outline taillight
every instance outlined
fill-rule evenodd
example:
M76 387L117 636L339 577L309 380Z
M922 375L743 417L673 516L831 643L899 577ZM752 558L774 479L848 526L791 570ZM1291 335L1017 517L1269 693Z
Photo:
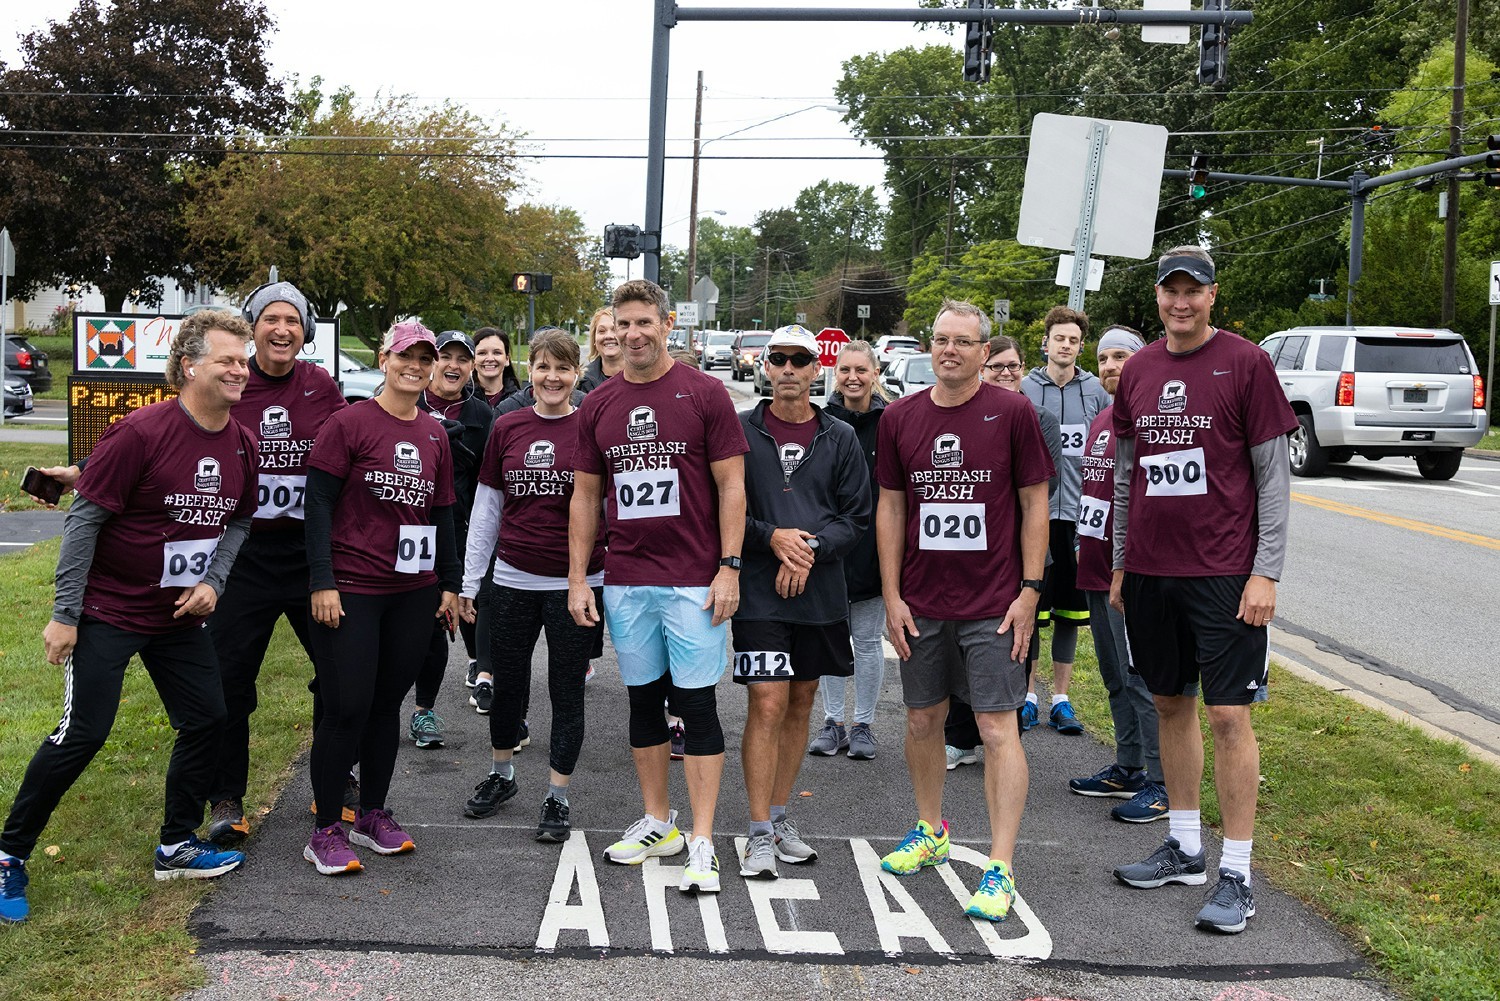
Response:
M1473 378L1473 408L1482 410L1486 408L1485 393L1485 387L1483 377L1476 374Z
M1335 402L1337 406L1352 406L1354 402L1354 372L1341 372L1337 383L1336 398Z
M18 368L27 369L32 367L32 356L30 352L17 350L16 361Z

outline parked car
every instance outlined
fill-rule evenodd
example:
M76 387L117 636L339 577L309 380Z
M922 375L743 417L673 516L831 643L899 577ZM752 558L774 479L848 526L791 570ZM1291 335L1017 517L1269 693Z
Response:
M376 395L384 382L384 374L378 369L370 367L341 349L339 355L340 380L344 397L351 403L370 398Z
M883 376L882 383L889 397L894 399L920 391L932 386L937 382L930 354L900 354L893 360Z
M905 353L919 353L923 350L921 342L915 338L896 335L884 335L876 341L874 352L879 370L884 372L896 358Z
M735 339L732 346L731 358L732 378L737 382L749 377L754 377L759 361L760 355L771 336L771 332L741 332Z
M1412 456L1423 478L1445 481L1457 474L1464 448L1474 446L1487 431L1484 384L1464 337L1450 330L1362 326L1354 327L1301 327L1275 332L1260 345L1270 355L1299 423L1290 441L1292 473L1306 477L1321 476L1329 463L1345 463L1356 454L1374 460L1389 456Z
M707 331L702 352L702 370L707 371L718 365L732 365L732 352L735 339L739 331Z
M7 379L13 376L28 382L34 393L45 392L52 387L53 377L48 364L49 356L20 334L5 335L4 344L4 366Z
M31 414L34 409L33 393L29 384L23 379L7 375L4 386L3 399L3 411L6 417L17 417Z

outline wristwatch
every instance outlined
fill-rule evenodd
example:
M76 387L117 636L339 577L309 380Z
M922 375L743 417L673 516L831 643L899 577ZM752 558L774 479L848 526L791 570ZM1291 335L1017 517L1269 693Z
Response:
M742 561L740 557L736 556L729 556L721 558L718 562L718 566L728 568L737 571L741 570L742 566Z
M1043 589L1043 581L1039 579L1023 579L1021 582L1021 588L1031 588L1040 594Z

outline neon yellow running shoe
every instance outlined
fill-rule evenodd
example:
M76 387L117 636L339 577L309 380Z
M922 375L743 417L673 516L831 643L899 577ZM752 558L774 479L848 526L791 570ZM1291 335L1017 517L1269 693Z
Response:
M1009 865L1002 861L992 859L981 878L978 888L971 898L965 910L968 916L996 922L1004 921L1008 917L1016 895L1013 877Z
M949 857L948 822L941 820L941 831L935 831L927 822L919 820L918 825L908 833L896 850L883 857L881 864L884 870L899 875L909 875L926 866L934 866L946 863Z

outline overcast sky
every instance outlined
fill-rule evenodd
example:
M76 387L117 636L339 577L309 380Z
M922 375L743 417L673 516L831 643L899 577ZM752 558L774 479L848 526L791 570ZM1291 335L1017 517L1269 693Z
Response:
M326 93L347 84L363 99L385 92L459 101L478 114L528 133L540 158L526 165L527 200L568 205L579 210L591 232L600 233L607 223L643 223L652 0L510 0L483 4L461 0L424 0L420 3L266 0L277 26L269 47L272 66L280 74L322 75ZM907 23L681 23L671 31L668 155L691 155L695 75L704 71L703 137L708 140L791 112L791 116L706 147L700 181L700 216L722 211L727 224L749 225L759 210L789 206L801 189L827 177L878 187L884 172L876 152L853 141L838 112L816 107L835 103L833 92L844 58L917 44L957 44L953 36ZM14 64L20 35L68 15L75 5L65 0L17 0L0 32L0 55ZM691 160L667 161L664 203L666 242L686 247ZM915 0L754 0L745 6L916 6ZM866 160L731 161L716 157L749 156L871 157ZM548 159L547 154L628 154L641 158L621 160Z

